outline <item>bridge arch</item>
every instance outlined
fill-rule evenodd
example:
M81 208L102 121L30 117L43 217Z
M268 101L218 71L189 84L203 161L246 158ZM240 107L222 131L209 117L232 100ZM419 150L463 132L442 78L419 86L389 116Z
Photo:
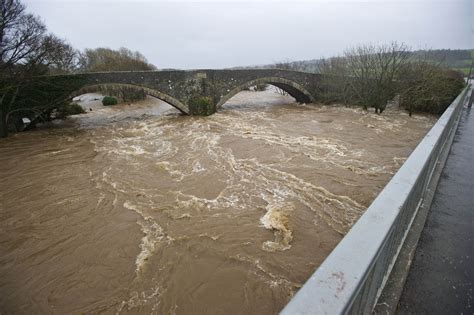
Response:
M189 115L189 110L188 106L183 103L175 98L167 94L154 89L151 89L143 86L131 84L113 83L107 83L103 84L96 84L86 85L75 91L70 94L68 98L72 99L83 94L97 92L101 92L109 90L114 88L121 87L137 89L143 90L146 94L159 99L169 104L184 114Z
M283 90L296 99L297 102L304 103L309 103L314 102L314 97L300 84L294 81L279 77L264 77L249 81L234 88L225 95L220 99L216 106L217 109L221 108L229 99L238 93L252 86L259 84L268 84L273 85Z

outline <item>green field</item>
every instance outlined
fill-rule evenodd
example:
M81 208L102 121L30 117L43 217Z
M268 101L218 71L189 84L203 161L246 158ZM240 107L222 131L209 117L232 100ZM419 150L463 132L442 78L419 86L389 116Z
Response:
M474 49L464 51L469 53L464 54L464 58L460 59L450 55L449 49L446 53L446 60L445 60L441 63L454 70L464 73L464 75L468 75L470 71L471 65L473 64L474 60Z
M454 65L451 67L455 70L463 72L466 75L468 75L470 71L471 65L473 65L474 67L474 49L472 49L471 48L470 53L471 58L469 59L460 60Z
M436 50L422 50L414 51L411 56L413 61L421 60L425 60L431 62L435 64L439 64L452 69L463 73L468 76L471 66L474 61L474 49L468 49L464 50L456 49L438 49Z
M470 70L470 68L468 67L466 68L451 68L454 70L462 72L463 74L467 76L469 74Z

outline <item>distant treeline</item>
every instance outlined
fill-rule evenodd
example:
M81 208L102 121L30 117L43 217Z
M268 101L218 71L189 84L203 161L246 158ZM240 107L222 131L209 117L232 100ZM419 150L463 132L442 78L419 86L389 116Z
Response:
M462 72L466 75L469 73L470 64L474 61L474 49L467 49L463 50L459 49L437 49L435 50L424 50L408 51L407 56L410 60L415 61L421 60L430 62L436 65L444 66ZM242 67L236 67L236 69L241 68L276 68L289 69L297 71L302 71L306 72L319 73L322 65L329 59L345 58L342 56L336 56L334 57L306 60L299 61L285 60L278 61L272 64L258 66Z
M414 60L428 60L435 64L439 64L455 70L463 72L466 76L468 74L471 64L474 60L474 49L464 50L439 49L437 50L418 50L411 53L411 58Z
M454 62L460 60L472 60L473 58L474 49L467 50L455 49L438 49L436 50L418 50L411 53L414 57L421 56L429 59L438 61L443 62Z

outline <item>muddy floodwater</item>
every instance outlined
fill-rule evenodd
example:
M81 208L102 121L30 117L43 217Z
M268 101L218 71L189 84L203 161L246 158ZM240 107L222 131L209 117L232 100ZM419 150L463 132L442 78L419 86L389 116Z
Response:
M1 314L24 313L111 313L198 314L277 314L331 251L393 175L435 121L432 116L409 116L395 108L378 115L358 109L333 106L295 104L292 98L268 90L263 92L246 91L234 96L217 114L207 117L185 117L164 103L150 99L134 104L106 108L84 99L82 103L92 111L39 130L17 134L0 141L0 310Z

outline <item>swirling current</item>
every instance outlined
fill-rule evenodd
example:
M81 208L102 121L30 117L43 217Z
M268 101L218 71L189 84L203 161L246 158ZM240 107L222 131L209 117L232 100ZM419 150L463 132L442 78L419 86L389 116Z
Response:
M229 314L276 314L338 243L396 171L435 121L432 116L410 116L394 107L379 115L354 108L316 104L296 105L291 97L279 95L270 89L263 92L244 91L236 95L217 113L208 117L184 117L166 104L151 98L135 104L103 108L85 94L80 102L92 111L31 132L19 133L0 141L0 313L76 313Z

